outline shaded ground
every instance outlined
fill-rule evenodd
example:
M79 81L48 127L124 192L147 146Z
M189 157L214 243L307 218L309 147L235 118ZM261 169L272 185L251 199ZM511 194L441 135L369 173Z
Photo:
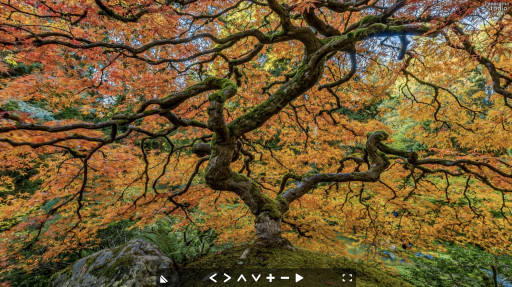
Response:
M252 269L257 270L277 268L311 269L314 268L334 269L332 268L355 269L357 273L357 287L364 286L377 286L381 287L390 286L398 287L401 286L414 286L399 278L394 277L383 271L371 266L346 259L334 257L322 254L299 249L294 251L279 249L251 249L246 258L242 260L240 258L248 246L237 246L221 252L210 254L197 261L188 264L183 271L185 274L189 270L205 268L221 268L233 270ZM340 286L335 283L327 279L319 271L315 285L308 285L312 287L319 286ZM233 286L235 285L223 284L223 286ZM281 283L278 286L288 286ZM229 282L236 282L232 280Z

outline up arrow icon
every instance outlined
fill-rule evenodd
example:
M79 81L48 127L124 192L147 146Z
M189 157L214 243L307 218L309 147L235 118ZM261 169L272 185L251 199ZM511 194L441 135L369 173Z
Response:
M244 282L248 282L247 281L243 274L241 274L238 279L237 282L240 282L242 279Z

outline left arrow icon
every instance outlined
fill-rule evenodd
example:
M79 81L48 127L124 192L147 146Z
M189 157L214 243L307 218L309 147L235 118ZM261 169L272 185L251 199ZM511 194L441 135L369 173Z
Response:
M215 283L217 283L217 281L213 278L218 274L216 273L214 274L208 278Z
M225 273L224 272L224 276L227 278L223 281L226 282L228 281L232 278L230 276Z

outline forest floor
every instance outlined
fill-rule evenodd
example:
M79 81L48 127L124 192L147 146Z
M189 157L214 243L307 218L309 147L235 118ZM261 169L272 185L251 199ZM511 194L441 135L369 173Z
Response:
M287 285L284 281L274 280L276 286L303 286L294 281L295 272L305 277L303 283L310 287L323 286L356 286L346 283L345 285L341 284L341 277L331 276L333 272L350 269L355 270L357 286L377 286L382 287L391 286L396 287L413 285L378 268L362 263L342 258L300 249L293 251L275 248L256 249L252 248L247 252L249 245L235 247L207 255L200 259L187 265L181 272L193 277L194 270L209 268L213 270L229 270L228 275L234 277L222 286L240 286L236 284L240 274L244 274L248 286L269 286L265 278L269 272L277 272L281 269L287 269L290 277ZM259 273L263 274L262 280L255 283L250 276ZM220 281L225 280L224 271L218 271L218 275L213 278ZM207 286L209 278L215 271L205 277L203 273L203 283ZM195 283L197 287L202 283ZM241 256L246 252L246 256Z

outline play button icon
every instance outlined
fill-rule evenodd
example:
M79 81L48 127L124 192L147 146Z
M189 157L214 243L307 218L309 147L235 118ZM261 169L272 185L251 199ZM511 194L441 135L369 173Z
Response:
M295 282L298 282L302 280L304 278L302 276L296 273L295 278Z

